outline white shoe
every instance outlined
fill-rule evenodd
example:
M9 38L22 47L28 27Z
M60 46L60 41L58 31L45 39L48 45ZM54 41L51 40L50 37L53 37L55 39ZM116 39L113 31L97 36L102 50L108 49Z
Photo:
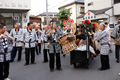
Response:
M6 80L12 80L9 78L5 78L7 79L3 79Z

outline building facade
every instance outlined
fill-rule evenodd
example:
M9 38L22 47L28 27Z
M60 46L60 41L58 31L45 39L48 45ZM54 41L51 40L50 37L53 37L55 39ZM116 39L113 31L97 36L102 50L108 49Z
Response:
M83 15L78 17L79 22L83 23L84 20L87 19L91 20L91 22L108 22L111 28L112 28L116 25L118 20L120 17L120 9L119 11L120 4L120 0L85 0L84 4L85 2L85 14L83 14Z
M41 29L41 18L39 18L35 16L30 16L29 18L30 22L32 22L34 26L36 25L40 26Z
M7 27L7 31L10 31L14 26L14 25L16 22L19 23L19 24L22 29L25 25L26 27L28 22L29 22L29 18L30 14L29 11L31 8L31 0L0 0L0 23L5 23Z
M45 12L42 13L35 17L41 18L41 27L43 28L44 25L47 25L47 19L46 15L47 13ZM58 25L59 23L59 22L57 18L57 16L58 12L48 12L48 14L48 18L49 24L51 20L55 20Z
M83 14L84 14L84 0L76 0L70 3L60 7L59 9L63 8L68 9L69 9L70 15L71 13L70 19L73 19L76 24L78 25L79 24L79 20L78 22L77 17Z

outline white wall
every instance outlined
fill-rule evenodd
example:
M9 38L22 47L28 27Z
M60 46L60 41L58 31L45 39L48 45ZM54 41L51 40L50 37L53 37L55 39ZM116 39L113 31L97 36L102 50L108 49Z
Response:
M64 8L69 9L71 8L72 9L72 13L70 17L70 19L73 19L76 24L76 5L74 4L72 5L71 5Z
M84 7L84 5L82 4L77 4L77 10L76 8L77 16L77 17L83 14L80 14L80 9L79 11L80 7Z
M113 1L111 0L85 0L85 12L87 12L89 10L98 10L106 8L112 7L112 5ZM88 7L88 3L91 3L89 2L93 2L93 5L89 6Z
M78 17L83 14L80 13L81 8L80 10L80 8L85 6L82 4L77 4L77 9L76 10L77 14L76 17ZM79 19L78 18L76 22L78 26L80 23Z
M31 7L31 0L0 0L0 9L20 9L27 10L25 9L29 10Z
M120 15L120 3L115 4L113 5L114 11L114 15Z
M7 10L8 8L9 12L13 12L12 13L15 11L10 11L11 9L14 10L14 9L18 10L22 10L24 12L20 12L22 13L22 29L25 25L26 27L28 22L29 22L29 18L30 14L29 12L26 12L31 9L31 0L0 0L0 9L2 9ZM26 14L26 17L27 21L26 22L24 21L25 17ZM9 11L9 9L10 9L10 10Z
M79 4L75 5L77 4L73 4L65 7L64 8L68 9L72 8L72 13L70 17L70 19L73 19L76 24L78 22L76 18L81 15L79 11L80 6L81 7L85 7L84 6L83 4Z

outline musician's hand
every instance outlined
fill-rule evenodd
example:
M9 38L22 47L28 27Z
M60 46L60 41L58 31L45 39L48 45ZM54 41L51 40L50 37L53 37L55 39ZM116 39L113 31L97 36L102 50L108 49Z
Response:
M88 34L91 36L92 36L92 34Z
M34 43L37 45L35 46L38 46L38 42Z
M49 36L53 31L52 29L49 33Z
M51 43L47 43L48 47L50 44Z
M114 40L114 44L117 44L116 40Z
M94 32L91 33L94 34Z
M22 41L22 47L24 47L24 43Z
M9 37L7 33L5 31L4 36L5 34L8 38Z
M5 31L4 35L6 35L10 40L11 42L12 40L12 39Z
M43 44L44 40L44 39L42 39L41 41Z
M2 35L1 33L0 38L2 38L3 40L4 37L3 33Z
M43 33L39 30L37 30L41 33Z
M96 57L97 55L98 54L94 53L93 56Z

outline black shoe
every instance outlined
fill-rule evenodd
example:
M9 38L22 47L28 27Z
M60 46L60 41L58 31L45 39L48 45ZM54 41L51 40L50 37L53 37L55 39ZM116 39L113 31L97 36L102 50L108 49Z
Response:
M38 52L37 55L39 55Z
M118 63L120 62L119 60L118 60L115 61Z
M49 61L43 61L43 63L47 63Z
M54 72L54 69L50 69L50 72Z
M103 71L107 69L98 68L98 71Z
M109 70L111 68L105 68Z
M57 68L58 71L62 71L62 68Z
M10 61L10 63L13 63L15 61Z
M21 60L17 60L17 62L21 62Z
M24 66L30 65L28 64L24 64Z
M33 64L37 64L35 61L34 63L30 63Z

